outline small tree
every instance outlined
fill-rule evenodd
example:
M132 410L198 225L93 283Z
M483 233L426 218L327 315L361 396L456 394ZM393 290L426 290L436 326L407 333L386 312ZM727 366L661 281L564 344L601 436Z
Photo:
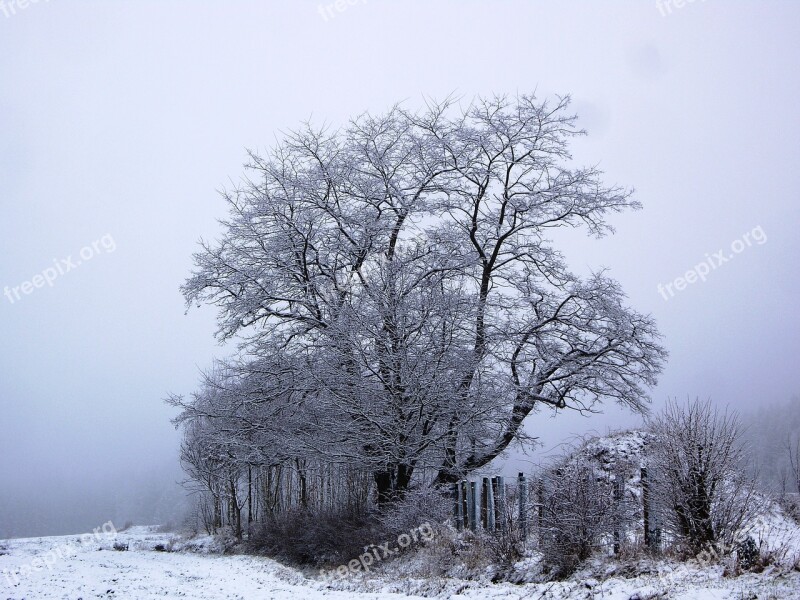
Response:
M745 447L740 443L741 425L737 413L722 412L709 401L696 400L683 405L670 401L661 414L652 419L650 425L655 438L649 458L653 480L654 510L661 513L666 531L685 544L693 554L708 548L719 550L732 544L736 535L756 512L755 480L747 472L745 465Z

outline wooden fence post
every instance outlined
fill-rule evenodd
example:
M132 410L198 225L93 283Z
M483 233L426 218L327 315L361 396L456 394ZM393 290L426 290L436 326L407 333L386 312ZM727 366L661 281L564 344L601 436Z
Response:
M615 516L616 522L615 524L613 549L615 556L620 553L622 534L621 530L622 526L621 504L624 494L624 478L623 474L620 470L616 475L613 487L613 494L615 505Z
M505 477L497 476L497 505L498 509L497 514L497 518L500 519L500 527L501 531L506 531L508 528L508 508L506 505L506 482Z
M469 481L468 506L469 524L471 531L476 531L477 527L477 521L478 517L477 510L477 485L475 481Z
M465 528L473 529L473 524L471 512L471 488L470 483L467 479L463 482L464 486L464 499L465 503L464 507L465 521Z
M486 489L486 528L490 531L494 532L496 527L495 502L494 491L492 482L487 476L484 480L484 485Z
M647 548L651 548L650 515L650 494L647 468L642 467L640 473L642 491L643 513L644 543Z
M461 503L462 525L465 530L469 525L468 498L468 482L465 480L461 480L459 483L460 495Z
M480 520L481 526L484 530L488 529L488 484L488 478L485 477L477 481L480 487Z
M506 531L505 504L505 497L504 480L502 476L497 476L493 478L493 485L495 501L495 526L502 531Z
M528 483L523 473L519 473L518 478L519 519L519 525L522 539L526 539L528 526L527 519L528 487Z
M545 500L544 477L538 477L536 488L537 500L537 521L538 529L541 530L544 525L544 504Z
M456 529L459 531L463 529L463 521L461 501L460 493L461 489L459 483L455 483L451 485L452 500L454 504L453 509L453 513Z

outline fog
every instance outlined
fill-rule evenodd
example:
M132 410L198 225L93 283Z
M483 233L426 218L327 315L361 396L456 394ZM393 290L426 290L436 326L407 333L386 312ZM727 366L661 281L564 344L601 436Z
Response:
M400 100L413 109L431 98L537 91L539 97L568 93L588 135L573 147L576 161L601 165L607 182L633 186L645 209L612 217L617 233L597 241L575 231L556 238L577 274L608 266L636 309L655 315L671 358L652 397L655 410L668 398L709 397L745 411L762 409L798 393L800 213L799 4L791 2L605 2L367 0L354 2L87 2L5 0L0 9L0 333L0 537L86 532L106 521L152 523L181 518L184 500L177 454L179 435L169 421L176 413L162 402L167 393L191 393L201 370L233 350L215 343L215 312L210 306L186 312L179 287L189 273L199 237L214 239L226 208L216 191L242 176L247 148L264 149L305 119L337 126L365 110L381 112ZM512 456L509 468L520 468L574 434L635 425L639 417L607 404L602 415L532 415L526 428L543 442L537 453Z

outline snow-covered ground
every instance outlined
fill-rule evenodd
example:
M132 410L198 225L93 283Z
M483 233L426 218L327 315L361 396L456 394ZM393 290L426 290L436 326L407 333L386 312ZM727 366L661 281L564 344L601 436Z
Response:
M76 536L17 539L0 542L0 592L1 600L122 598L126 599L185 598L200 600L312 599L316 598L341 599L417 598L437 596L442 598L485 599L578 599L591 598L617 600L666 598L680 600L800 599L800 573L775 570L733 578L722 578L722 567L686 564L652 563L649 573L633 577L616 574L601 581L588 577L564 583L513 585L440 578L417 580L402 577L402 563L387 569L383 575L329 583L265 558L194 551L162 552L153 550L157 544L168 546L173 535L156 533L150 528L136 527L112 536L99 535L82 541ZM193 544L195 550L207 549L213 544L209 538ZM127 545L128 551L114 551L114 544Z
M333 599L357 598L372 599L393 597L385 594L354 594L350 591L328 591L323 583L308 579L298 572L265 558L184 551L178 552L160 552L153 550L156 545L168 545L171 535L154 533L150 528L135 527L130 530L84 543L76 536L17 539L2 542L7 554L0 557L0 598L17 600L45 598L82 599L106 598L139 599L187 598L197 600L301 599L322 597ZM40 560L37 570L26 569L37 556ZM114 543L128 545L128 551L113 550Z

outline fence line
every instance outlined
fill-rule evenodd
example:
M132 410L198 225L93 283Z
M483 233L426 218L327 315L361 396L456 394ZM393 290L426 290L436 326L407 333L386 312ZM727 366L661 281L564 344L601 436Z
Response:
M538 477L532 483L522 472L516 479L516 501L513 506L509 506L509 489L511 485L502 476L484 477L471 481L465 479L451 485L451 497L453 504L453 519L457 530L486 531L505 531L514 519L522 539L526 539L531 533L532 526L540 532L545 526L545 505L548 495L544 477ZM641 527L646 547L657 552L661 545L662 531L653 509L648 470L642 467L639 473L642 489L640 509ZM619 470L612 481L609 492L618 512L625 503L625 487L626 475ZM618 555L625 540L625 524L621 521L615 525L612 535L613 552ZM514 512L513 520L509 508Z
M508 498L508 485L502 475L492 477L484 477L477 481L462 480L451 485L451 498L453 502L453 516L457 530L468 530L504 531L509 527ZM521 472L517 479L518 510L517 517L523 536L527 534L528 491L529 481Z

